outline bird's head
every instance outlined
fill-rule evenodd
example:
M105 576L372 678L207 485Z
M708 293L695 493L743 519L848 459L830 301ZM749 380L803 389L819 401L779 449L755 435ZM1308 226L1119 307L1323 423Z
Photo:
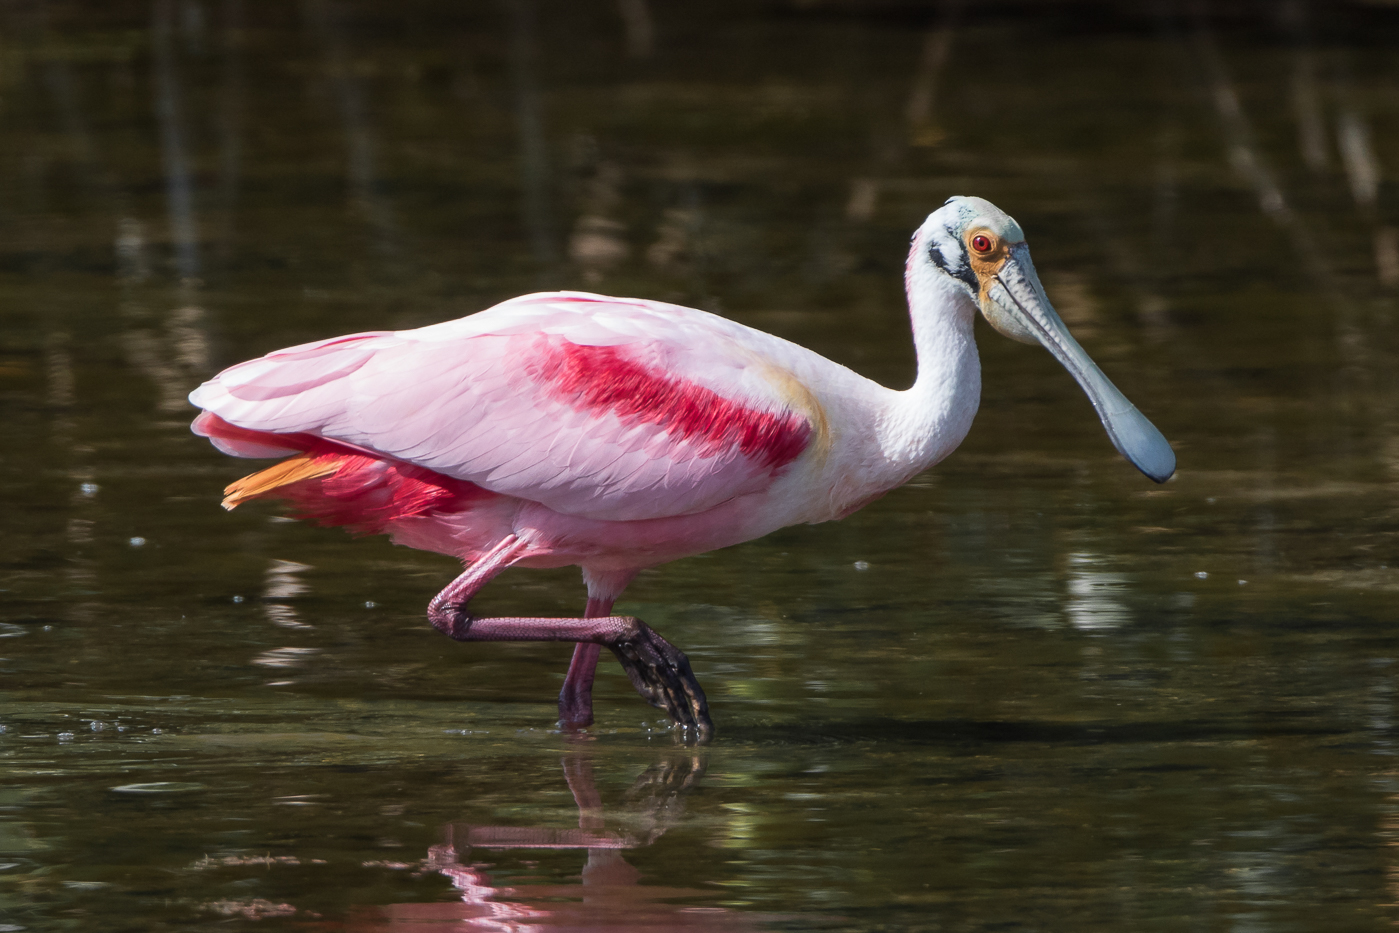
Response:
M967 293L996 331L1019 342L1043 345L1067 369L1088 395L1118 451L1154 482L1165 482L1175 471L1175 455L1165 438L1113 385L1072 336L1049 301L1037 275L1021 227L1013 218L982 198L955 196L928 217L915 239L925 255L910 259L929 262L935 274L946 276Z

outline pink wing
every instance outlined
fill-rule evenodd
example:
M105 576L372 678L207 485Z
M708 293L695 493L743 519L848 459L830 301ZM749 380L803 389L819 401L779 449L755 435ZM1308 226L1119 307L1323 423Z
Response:
M290 348L228 369L192 393L190 401L238 427L268 434L301 434L328 438L476 484L486 489L543 503L556 511L592 519L635 520L695 513L740 494L762 490L807 448L813 429L806 413L795 412L768 375L774 369L764 352L791 345L704 312L664 304L569 293L529 295L460 320L406 332L361 334ZM222 450L241 456L275 456L304 445L263 437L217 441Z

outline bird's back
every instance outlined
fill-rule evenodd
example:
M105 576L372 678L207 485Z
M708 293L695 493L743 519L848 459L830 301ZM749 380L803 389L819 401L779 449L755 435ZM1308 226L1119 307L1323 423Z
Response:
M190 401L209 412L195 427L235 456L265 456L306 449L307 438L411 465L500 494L537 502L563 514L595 519L630 521L694 514L740 495L759 491L830 446L830 423L820 396L831 382L843 398L865 380L803 348L706 312L655 302L573 293L547 293L521 297L468 317L411 331L354 335L290 348L228 369L192 393Z

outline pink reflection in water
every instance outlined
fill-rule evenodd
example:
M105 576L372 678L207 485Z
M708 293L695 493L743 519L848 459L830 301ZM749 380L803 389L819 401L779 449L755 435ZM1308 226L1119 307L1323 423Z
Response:
M760 929L755 918L723 908L680 905L669 901L717 896L718 891L638 884L641 872L622 858L622 850L647 847L674 825L683 812L682 796L698 781L705 767L700 757L668 761L644 773L633 788L630 796L646 798L630 822L643 828L637 835L604 831L601 801L588 758L568 757L563 760L565 775L579 810L579 828L518 827L447 824L444 843L430 848L424 868L445 875L459 893L459 901L399 904L363 909L349 919L346 929L362 933L442 933L480 930L495 933L530 933L534 931L621 931L643 933L674 931L742 931ZM579 849L588 852L580 884L498 886L486 871L466 859L472 848L496 851L508 849Z

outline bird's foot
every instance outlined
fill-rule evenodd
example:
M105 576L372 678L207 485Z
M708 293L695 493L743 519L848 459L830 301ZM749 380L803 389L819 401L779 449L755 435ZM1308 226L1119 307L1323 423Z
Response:
M584 708L574 705L566 705L561 697L560 704L560 714L558 724L562 731L571 733L583 730L595 723L590 703Z
M699 743L707 742L713 735L714 727L709 715L706 697L693 673L687 656L639 619L631 618L628 632L608 645L620 662L638 693L652 705L665 711L680 727L685 739Z
M593 724L594 720L590 695L581 699L564 694L559 697L559 727L566 732L574 732L584 729Z

